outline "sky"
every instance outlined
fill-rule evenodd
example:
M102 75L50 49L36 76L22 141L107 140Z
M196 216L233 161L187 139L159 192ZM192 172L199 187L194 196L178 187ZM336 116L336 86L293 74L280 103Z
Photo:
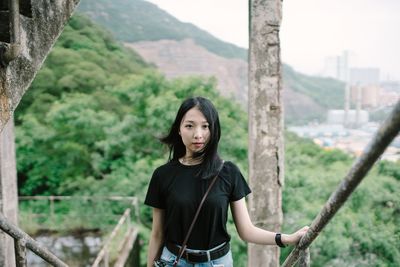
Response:
M345 49L351 52L351 67L380 68L381 80L400 80L400 9L400 0L283 0L283 16L280 34L282 60L302 73L313 75L317 75L323 70L326 58L341 55ZM244 48L248 48L248 0L148 0L183 22L189 22L207 31L219 39L232 43Z

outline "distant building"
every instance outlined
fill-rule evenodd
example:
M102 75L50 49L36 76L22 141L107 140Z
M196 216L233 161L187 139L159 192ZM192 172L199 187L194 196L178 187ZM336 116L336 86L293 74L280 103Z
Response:
M381 89L379 86L375 85L371 85L363 88L362 93L362 107L373 108L378 107L379 103L379 98L381 94Z
M400 99L400 92L391 91L383 89L381 86L375 85L370 85L360 86L354 85L350 87L350 101L353 105L357 106L359 100L359 104L360 108L367 109L367 110L379 108L384 107L391 106L397 103Z
M341 80L342 81L347 82L349 78L349 50L348 52L347 50L342 52L342 55L337 57L337 79Z
M349 78L349 68L354 57L353 53L347 50L344 50L341 55L337 56L326 57L325 60L323 69L320 74L321 76L334 78L345 82L348 82Z
M380 82L380 69L378 68L351 68L350 71L349 80L349 84L351 85L364 86L368 86L373 85L378 86Z
M359 86L355 85L350 87L350 94L351 102L355 105L359 99L362 108L374 108L379 107L381 103L380 98L382 94L382 88L377 85L369 85ZM360 92L357 91L360 90ZM357 98L360 97L360 99Z
M339 124L343 125L345 124L356 125L360 125L366 123L368 123L369 119L369 115L368 111L364 110L359 110L359 112L356 111L358 110L348 110L347 118L345 118L345 111L343 110L329 110L328 112L327 119L327 123L330 124Z

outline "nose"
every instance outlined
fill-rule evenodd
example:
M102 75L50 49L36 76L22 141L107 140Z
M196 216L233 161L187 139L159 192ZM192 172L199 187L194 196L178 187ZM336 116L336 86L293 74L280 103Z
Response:
M202 135L202 133L201 128L196 128L196 130L194 132L194 138L197 140L201 139Z

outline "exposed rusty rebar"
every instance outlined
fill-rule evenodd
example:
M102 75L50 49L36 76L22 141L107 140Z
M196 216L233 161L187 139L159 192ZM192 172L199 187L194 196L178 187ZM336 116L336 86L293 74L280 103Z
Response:
M21 48L20 35L20 17L19 0L9 0L9 13L10 35L10 44L5 43L1 43L2 49L0 49L0 53L3 53L0 56L1 61L0 64L2 66L7 66L9 62L10 62L19 56Z

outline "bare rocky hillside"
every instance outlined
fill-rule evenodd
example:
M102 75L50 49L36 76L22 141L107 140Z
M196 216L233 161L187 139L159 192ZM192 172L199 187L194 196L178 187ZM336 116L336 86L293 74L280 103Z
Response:
M144 41L132 43L125 43L126 46L132 48L138 53L147 61L156 65L159 70L168 78L172 78L188 76L199 76L214 77L217 79L218 89L224 96L232 97L244 106L247 106L247 99L248 85L247 81L248 65L246 61L239 59L230 59L222 57L210 52L203 47L198 45L192 39L186 39L181 41L170 40L148 41ZM283 98L284 102L286 119L292 122L307 120L312 119L314 115L324 113L325 109L318 104L311 98L301 93L292 90L289 85L284 83Z
M144 41L132 43L126 43L126 46L132 48L138 53L147 61L155 64L160 71L165 74L167 78L172 78L188 76L197 76L214 77L217 79L218 89L222 95L235 98L242 104L247 103L247 93L248 89L247 80L247 62L240 59L230 59L219 56L210 52L203 47L198 45L191 39L186 39L181 41L170 40L150 41Z

